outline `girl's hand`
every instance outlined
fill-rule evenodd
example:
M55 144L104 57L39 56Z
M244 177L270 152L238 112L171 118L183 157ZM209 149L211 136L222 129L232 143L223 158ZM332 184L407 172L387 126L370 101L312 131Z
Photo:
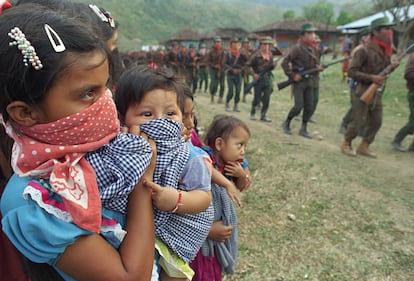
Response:
M208 236L211 239L220 242L225 242L231 235L233 227L224 225L222 221L221 220L219 221L213 222L209 233Z
M170 187L162 187L159 185L151 181L146 181L145 183L144 181L144 186L152 189L152 199L153 205L159 209L159 210L168 212L173 210L176 206L178 201L179 194L177 189Z
M224 171L226 175L231 176L236 178L243 177L245 176L245 172L240 163L236 161L227 162L224 168Z
M231 181L230 183L227 187L226 185L225 187L230 198L230 199L238 204L238 206L242 208L243 206L241 200L239 196L239 191L236 187Z

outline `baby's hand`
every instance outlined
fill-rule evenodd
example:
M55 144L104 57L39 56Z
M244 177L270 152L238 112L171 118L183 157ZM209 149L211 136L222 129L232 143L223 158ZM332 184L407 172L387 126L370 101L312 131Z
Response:
M184 125L181 133L181 134L184 138L185 141L187 141L191 138L191 134L192 130L187 129Z
M141 133L140 127L138 125L134 125L129 128L130 127L122 126L121 128L121 132L124 133L129 133L135 135L140 135ZM146 139L148 138L147 136Z
M152 197L153 205L159 209L159 210L168 212L173 210L177 205L179 194L177 189L170 187L162 187L159 185L153 182L146 182L144 186L152 188Z
M225 187L229 196L231 200L236 202L237 203L239 207L243 207L242 204L241 200L239 196L239 192L235 185L231 182L230 183L227 187L226 185Z
M208 235L209 238L219 242L225 242L231 235L233 227L224 225L222 221L221 220L219 221L213 222L210 231Z
M240 163L236 161L227 162L224 168L224 171L226 175L231 176L237 178L245 176L245 172Z

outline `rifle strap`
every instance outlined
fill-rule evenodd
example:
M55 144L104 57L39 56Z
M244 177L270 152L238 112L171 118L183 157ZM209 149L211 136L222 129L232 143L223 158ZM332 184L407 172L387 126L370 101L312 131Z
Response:
M299 45L303 52L307 53L309 56L309 57L314 59L315 61L315 65L318 65L319 63L319 58L314 54L307 48L302 44L299 44ZM307 66L310 67L309 64L310 64L310 60L305 63L309 65Z

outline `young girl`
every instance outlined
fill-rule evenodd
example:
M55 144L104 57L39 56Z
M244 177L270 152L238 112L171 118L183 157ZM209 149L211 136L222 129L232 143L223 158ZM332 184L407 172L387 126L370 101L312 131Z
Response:
M64 280L148 280L151 276L154 236L151 190L139 182L129 196L127 216L102 207L93 169L83 157L85 153L90 152L106 144L119 133L119 125L115 106L106 85L108 78L108 55L104 46L89 28L76 20L37 5L26 4L8 9L0 17L0 112L7 132L15 141L12 157L12 166L15 173L9 181L1 199L2 224L3 230L10 240L22 254L35 263L46 263L54 267ZM108 229L117 225L122 226L127 232L118 250L107 239L114 238L110 235L100 235L102 225ZM152 179L152 167L143 178ZM47 280L36 276L31 280Z
M153 198L155 217L155 231L157 239L156 247L159 258L155 261L162 266L161 280L191 280L193 273L188 264L194 257L206 238L212 222L213 216L210 187L211 175L211 163L209 157L201 150L188 145L181 136L182 126L182 115L179 105L182 93L182 85L173 74L143 66L138 66L128 70L120 77L115 98L121 121L128 127L135 125L140 125L141 130L156 142L157 150L157 161L154 173L154 182L162 187L162 191L153 191ZM158 279L156 271L152 280Z
M235 210L230 198L225 188L217 184L212 183L212 189L213 203L215 212L214 217L214 222L208 236L208 238L203 245L201 250L191 265L195 272L193 280L197 281L208 280L222 280L222 272L230 274L234 273L237 255L237 218ZM232 116L218 115L214 119L206 133L205 140L206 145L205 149L209 154L212 160L214 167L221 172L228 178L235 182L236 186L242 191L249 187L251 183L247 160L245 158L245 149L250 137L250 130L244 122Z
M185 140L189 142L189 145L200 147L204 147L203 143L195 131L194 99L190 89L188 85L184 84L183 98L180 102L180 107L183 117L183 130L182 134ZM218 170L214 169L213 168L211 181L227 189L227 192L231 200L237 203L242 208L242 202L238 195L239 191L234 184L234 183L221 174Z

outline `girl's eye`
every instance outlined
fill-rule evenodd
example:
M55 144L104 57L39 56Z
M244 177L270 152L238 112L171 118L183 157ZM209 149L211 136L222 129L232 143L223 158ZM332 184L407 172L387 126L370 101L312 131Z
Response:
M175 112L171 111L169 112L167 112L167 116L174 116L175 114Z
M90 90L83 94L82 99L85 100L89 100L94 99L96 95L96 91L94 89L90 89Z
M152 116L151 112L145 112L142 114L144 117L148 117Z

